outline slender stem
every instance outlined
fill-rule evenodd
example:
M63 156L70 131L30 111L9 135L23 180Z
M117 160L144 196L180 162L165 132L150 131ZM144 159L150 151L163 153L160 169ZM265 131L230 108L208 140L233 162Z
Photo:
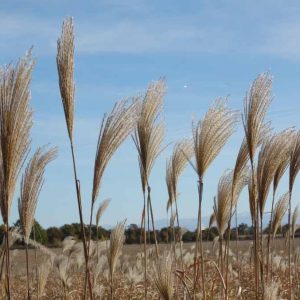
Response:
M89 238L87 242L88 246L87 244L87 248L88 258L87 265L89 265L90 252L90 248L92 232L92 220L94 207L94 203L92 201L90 214L89 229ZM85 292L85 296L86 295L87 283L87 275L85 278L85 290L84 288Z
M180 230L180 237L179 241L180 245L180 251L181 261L182 271L184 267L183 260L183 256L182 241L182 237L180 225L179 221L179 217L177 203L177 199L175 196L175 203L176 215L178 230Z
M35 270L36 274L37 288L37 299L39 299L39 286L38 271L38 264L37 251L37 247L34 248L35 256ZM34 222L33 230L34 240L36 243L36 234L35 230L36 224Z
M5 242L6 252L6 272L7 290L7 296L8 300L12 299L11 298L10 283L10 254L9 247L10 249L9 242L9 227L8 218L5 223L6 231L6 238Z
M111 272L110 277L110 299L113 300L113 275Z
M148 240L148 244L151 245L151 239L150 224L150 205L149 192L148 190L147 203L147 228Z
M173 253L175 261L175 269L177 265L176 264L176 256L175 239L175 233L173 221L171 224L173 213L173 208L171 204L171 217L170 221L171 231L171 240L170 247L172 252L173 250Z
M4 248L2 256L1 269L0 276L0 280L2 280L4 265L4 263L6 259L6 248ZM5 236L4 237L5 239Z
M260 237L261 239L260 243L261 251L261 275L262 291L262 297L264 298L265 285L264 268L264 253L263 248L264 250L263 239L263 214L261 211L261 233Z
M98 224L96 227L96 242L97 250L96 248L97 252L97 265L99 261L99 245L97 244L99 244L98 229Z
M198 195L199 199L198 208L198 218L197 229L196 238L195 257L195 261L197 261L198 257L199 248L200 246L201 268L203 296L203 299L206 300L205 276L204 267L203 243L202 238L202 207L203 187L203 182L202 177L199 177L198 186ZM196 269L196 274L194 274L194 293L193 297L195 298L196 286L198 279L198 266Z
M219 236L219 256L220 264L221 278L225 277L224 276L224 271L223 254L223 236ZM222 290L222 299L224 299L224 288L220 289Z
M86 266L86 275L88 283L89 289L90 298L93 300L92 286L91 281L88 263L88 253L85 234L83 218L82 207L81 195L80 188L80 183L77 176L77 172L75 156L73 144L72 140L70 139L71 152L72 156L73 167L75 184L76 188L76 192L78 205L78 209L79 213L81 230L83 247ZM86 297L86 293L85 291L84 298L85 299Z
M143 207L144 213L143 223L144 229L143 233L144 235L144 296L146 300L147 298L147 242L146 237L147 239L146 232L146 198L145 191L143 191L144 209Z
M228 228L227 226L228 232L225 247L225 255L226 265L225 284L226 288L225 293L225 299L227 300L228 298L228 282L229 264L229 249L231 234L231 221L233 213L232 214L233 208L233 190L232 188L231 194L230 209L230 213L228 223Z
M240 282L240 270L239 253L239 234L238 221L238 217L237 204L235 207L235 218L236 234L236 255L238 274L238 278Z
M289 255L288 260L289 278L289 300L292 300L292 280L291 263L291 202L292 192L292 188L290 188L289 195L289 200L288 217L288 251Z
M266 278L268 284L269 281L270 261L270 255L272 255L271 248L271 240L273 217L274 204L275 200L275 195L276 191L273 187L273 191L272 202L271 211L269 227L267 246L267 280Z
M158 243L157 240L155 226L154 222L154 218L152 206L151 195L151 189L149 185L148 187L148 198L150 206L150 210L152 226L154 236L156 252L157 257L159 257Z
M259 210L258 203L257 201L256 208L256 214L255 212L256 224L255 228L256 236L255 235L256 243L256 263L255 261L256 269L256 278L257 294L257 298L259 298L259 290L260 284L259 286L260 280L260 269L261 263L259 255L260 254L260 250L259 233L260 228L259 223Z
M30 297L30 290L29 275L29 266L28 251L28 243L26 242L25 252L26 254L26 268L27 284L27 298L28 300L32 299Z

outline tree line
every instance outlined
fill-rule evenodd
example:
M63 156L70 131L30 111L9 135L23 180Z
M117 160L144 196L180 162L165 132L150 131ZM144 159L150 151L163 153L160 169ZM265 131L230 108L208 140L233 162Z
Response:
M41 226L36 220L34 223L33 230L31 233L30 238L37 241L37 242L50 247L60 247L62 242L66 237L71 236L78 240L82 239L80 223L65 224L60 227L53 226L46 229ZM191 231L186 229L182 229L178 227L168 227L164 227L159 230L156 230L156 234L157 242L162 243L168 243L175 240L178 242L180 239L180 234L182 234L182 242L196 242L196 231ZM141 234L141 228L135 224L129 224L125 231L125 244L138 244L143 242L143 234ZM252 239L254 231L253 226L249 226L242 222L237 228L231 228L230 239L236 240L237 235L240 240ZM111 231L100 226L98 228L98 232L96 226L92 224L91 231L92 235L91 236L93 240L105 240L109 239ZM218 236L218 232L217 228L213 226L213 227L204 229L202 232L202 239L205 241L211 241ZM155 243L154 235L153 231L148 231L146 235L148 241L153 244ZM288 223L278 230L278 236L284 236L288 229ZM0 227L0 240L3 240L4 234L4 227L3 223ZM14 223L12 227L20 227L20 220ZM265 227L264 233L269 233L269 227ZM86 225L86 234L89 233L90 228ZM296 232L296 236L300 236L300 229ZM17 242L17 246L22 246L22 242Z

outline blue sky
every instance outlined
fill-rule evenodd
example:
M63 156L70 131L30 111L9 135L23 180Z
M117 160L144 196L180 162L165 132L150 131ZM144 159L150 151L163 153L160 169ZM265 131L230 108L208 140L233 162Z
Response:
M34 126L32 132L33 150L39 145L50 143L59 147L59 158L49 166L46 172L46 179L38 205L36 218L43 226L58 225L77 221L78 217L70 154L64 117L59 93L55 58L56 52L56 41L60 34L63 18L73 15L75 23L76 43L75 71L76 87L75 145L86 221L88 217L91 194L94 158L99 127L103 114L111 110L115 101L145 90L149 82L165 75L167 82L167 91L163 113L167 126L166 144L191 135L191 122L193 115L200 119L214 99L219 96L229 96L229 105L235 109L242 110L244 96L252 80L261 72L269 71L274 77L274 99L267 118L272 121L275 131L292 126L300 127L300 18L300 1L156 1L133 0L63 1L59 0L45 1L0 1L0 64L14 61L33 45L36 62L32 83L32 105L34 109ZM97 205L104 198L111 197L112 201L103 218L103 224L111 225L126 218L128 223L139 222L142 205L142 197L136 151L132 142L129 138L112 159L105 173ZM232 167L243 136L242 127L240 123L238 129L209 169L204 180L204 215L210 215L219 178L225 170ZM154 212L157 219L165 218L167 195L165 184L165 163L172 150L169 146L158 159L151 176L150 183L152 187ZM197 202L196 176L190 166L184 173L179 185L180 196L179 209L182 218L196 218ZM243 192L239 205L239 212L248 212L247 193ZM300 180L296 180L293 204L298 203ZM280 186L278 195L287 190L287 181L285 177ZM17 218L16 200L13 202L12 221ZM19 184L14 195L19 196Z

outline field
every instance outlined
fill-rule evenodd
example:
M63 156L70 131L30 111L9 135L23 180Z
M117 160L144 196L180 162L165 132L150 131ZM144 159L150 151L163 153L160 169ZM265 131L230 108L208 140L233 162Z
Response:
M72 258L64 273L59 270L59 265L55 263L50 273L45 286L42 299L64 299L63 290L63 280L67 281L67 299L81 299L83 294L84 268L74 270ZM128 272L128 265L136 265L136 257L142 253L142 245L124 245L117 272L116 286L114 294L115 299L139 299L143 297L143 275L131 282L130 277L126 272ZM235 283L236 290L232 291L239 293L238 299L251 299L253 290L251 286L255 283L248 279L251 271L251 260L249 256L249 249L252 245L252 241L239 241L238 245L232 241L230 247L234 255L231 257L233 281L239 280L240 283ZM12 275L13 299L26 299L26 275L25 250L19 249L11 250L12 266ZM31 284L32 299L36 299L35 255L37 255L38 266L49 259L49 255L40 250L29 249L30 276L32 279ZM275 240L276 260L274 270L276 273L276 280L280 279L284 281L286 274L286 262L277 259L283 254L286 248L284 239ZM107 299L110 292L107 288L107 277L108 271L105 266L102 271L97 280L97 284L102 285L101 292L96 299ZM204 250L208 259L215 259L217 255L217 247L211 242L204 242ZM159 295L153 286L150 279L148 293L149 299L158 299ZM62 255L75 255L70 253L69 250L55 248L50 250L59 258ZM210 267L209 276L213 276L214 283L211 286L212 289L219 290L217 274ZM183 245L184 253L192 253L193 243L188 243ZM159 245L159 251L163 252L170 249L170 245ZM283 287L278 292L284 300L287 292ZM236 247L237 245L239 250L239 269L236 263ZM193 261L186 257L185 260L185 269ZM294 243L297 248L300 244L300 240L296 239ZM106 254L104 250L100 255L106 258Z

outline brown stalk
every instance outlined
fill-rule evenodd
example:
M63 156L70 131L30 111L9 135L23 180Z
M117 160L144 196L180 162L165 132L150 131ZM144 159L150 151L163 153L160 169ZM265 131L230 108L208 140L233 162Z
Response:
M193 126L193 145L196 164L193 167L198 176L198 195L199 199L198 210L198 216L196 240L195 255L195 259L198 259L199 246L200 246L202 285L204 299L206 299L205 280L204 264L202 263L204 260L203 254L202 235L201 225L202 219L202 205L203 183L203 178L206 171L209 166L219 153L227 141L234 131L237 120L237 116L236 112L230 110L227 106L226 101L221 99L217 99L212 107L208 111L205 116L204 119ZM197 277L197 271L194 278L194 298L196 289ZM200 245L199 244L200 239Z
M291 300L293 296L292 289L292 283L291 256L291 205L292 193L295 180L298 173L300 169L300 131L298 131L294 138L294 141L290 157L289 182L289 198L288 219L288 224L289 228L288 233L288 251L289 255L288 256L289 278L289 299Z
M67 128L70 144L75 184L81 231L84 253L86 268L86 280L88 281L90 298L93 299L92 287L89 269L88 266L88 253L86 240L85 227L83 219L82 205L80 187L80 182L77 175L77 171L73 139L73 131L74 111L75 95L74 72L74 30L73 19L69 18L63 22L61 38L57 42L57 55L56 59L59 79L59 83L62 103L63 105Z
M259 216L261 225L260 228L260 235L261 269L261 274L262 292L264 292L265 278L265 271L264 273L265 266L263 238L263 215L267 197L272 183L277 170L280 165L281 161L289 154L287 145L289 145L288 141L290 137L290 131L285 131L272 136L267 139L263 144L260 151L258 156L257 169L257 196Z
M291 140L292 142L294 137L295 132L291 129L289 129L285 131L286 137L285 135L286 143L284 149L285 147L285 152L282 156L275 173L273 180L273 189L272 200L271 209L270 224L272 224L273 220L273 214L275 198L276 191L280 180L285 172L289 165L290 155L290 154L292 146ZM271 245L271 231L269 230L268 238L267 257L267 283L269 283L269 265L270 261Z
M136 123L137 117L140 107L140 102L135 99L130 105L126 99L116 103L109 115L105 115L102 121L101 127L99 135L95 158L94 167L93 188L92 192L89 231L88 253L89 252L91 236L93 212L95 203L99 193L102 178L105 170L109 162L113 155L133 130Z
M239 196L242 190L249 180L249 170L245 167L235 182L235 187L233 188L234 171L226 171L219 180L217 197L217 201L215 201L213 209L214 211L215 220L219 233L220 251L219 255L220 255L221 268L220 268L223 278L225 277L224 271L223 242L224 234L228 228L229 220L232 214L232 205L236 206ZM225 251L225 255L229 253L229 243L227 253ZM231 193L233 189L234 190L233 198ZM227 276L227 270L226 273Z
M28 299L30 299L29 276L28 248L28 242L31 232L34 221L34 217L36 209L38 198L43 185L44 179L44 174L46 165L56 157L56 152L57 152L55 148L46 151L42 148L38 148L29 162L22 177L21 186L21 193L18 204L19 214L20 223L26 246L26 257L27 279L27 289Z
M154 220L151 201L149 180L150 174L156 159L162 150L161 147L164 135L164 124L161 122L157 122L162 108L165 91L165 81L162 79L151 84L148 88L143 100L135 132L134 131L133 139L138 152L138 157L140 170L140 174L143 194L144 204L144 267L145 292L144 294L146 300L147 296L147 288L146 284L147 278L147 260L146 221L146 216L149 220L149 213L146 215L146 205L149 206L151 213L151 218L155 242L157 256L159 255L155 229L154 224ZM146 197L146 192L149 195Z
M118 223L114 229L112 231L110 237L110 243L109 248L107 252L107 257L109 269L110 291L110 299L113 300L113 282L115 270L118 260L122 250L125 239L124 230L125 232L125 221L121 223Z
M180 226L178 213L177 200L177 194L178 196L177 187L179 178L187 164L188 160L190 160L193 154L193 147L192 140L184 140L177 143L174 148L171 158L167 161L166 176L166 181L168 192L169 199L168 200L168 206L172 206L173 203L175 203L175 209L177 224L178 229L180 230ZM180 237L180 246L181 264L183 269L183 254L181 242L181 234Z
M258 232L259 225L258 222L259 214L258 205L256 205L256 186L254 170L254 163L255 153L260 141L261 133L265 126L264 121L267 110L270 105L272 97L271 93L272 85L272 80L268 73L260 75L255 79L246 95L244 102L244 106L243 123L251 166L252 178L252 190L251 195L255 197L252 201L255 203L255 212L252 216L255 229L255 265L255 285L256 299L258 299L259 293L259 268L258 270L259 260L258 255L259 255Z

